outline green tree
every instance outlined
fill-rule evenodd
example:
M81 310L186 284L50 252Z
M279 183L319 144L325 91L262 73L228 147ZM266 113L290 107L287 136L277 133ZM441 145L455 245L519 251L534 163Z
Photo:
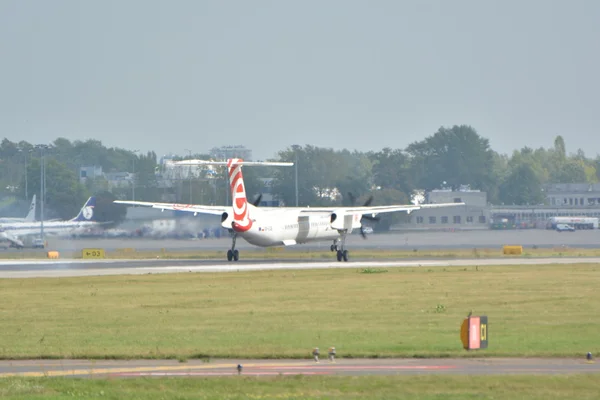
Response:
M541 181L533 166L528 162L523 162L513 168L511 172L501 184L499 193L501 201L505 204L510 205L535 205L543 203L544 199Z
M45 218L52 218L69 219L77 215L84 202L89 195L84 186L80 183L76 174L63 163L51 157L46 157L45 163L46 177L46 185ZM30 163L28 169L28 180L29 192L38 194L40 200L41 196L40 190L41 186L40 159L34 158ZM24 189L24 176L23 181L20 187L22 192ZM38 199L38 217L41 201Z
M355 198L370 191L372 187L372 162L366 154L355 151L351 152L347 150L343 150L335 153L337 174L334 178L334 186L342 196L342 204L348 205L349 198L348 193L352 193Z
M134 183L135 185L136 200L152 201L156 201L160 200L160 191L158 190L157 169L157 165L156 154L153 152L149 152L145 155L141 155L135 159L135 168L132 164L132 173L134 167L135 169Z
M554 151L556 155L559 160L564 161L566 158L566 147L565 142L563 137L559 135L555 138L554 143Z
M397 149L393 150L387 147L378 152L372 152L368 155L373 164L372 168L373 178L373 182L376 187L382 188L389 188L397 190L406 194L410 194L415 189L415 185L410 169L410 158L403 150Z
M462 125L449 128L441 127L435 134L422 141L413 143L407 147L407 152L411 157L411 171L417 180L417 184L421 189L430 190L438 188L445 182L447 186L457 189L462 185L469 185L474 188L489 191L494 184L494 157L493 152L490 148L488 139L482 137L470 126Z
M555 171L552 177L553 183L580 183L587 182L586 170L584 165L581 161L575 160L566 160L560 169Z
M96 221L110 223L104 226L107 227L113 227L124 221L127 211L127 206L120 204L115 204L113 201L117 199L115 195L107 191L102 191L95 194L96 200L96 204L94 213Z
M329 196L336 188L337 169L333 149L327 149L310 146L303 147L295 145L279 153L279 161L292 162L297 162L298 178L298 192L299 206L322 205L329 205L333 203ZM295 206L295 167L279 167L275 171L274 193L288 206Z

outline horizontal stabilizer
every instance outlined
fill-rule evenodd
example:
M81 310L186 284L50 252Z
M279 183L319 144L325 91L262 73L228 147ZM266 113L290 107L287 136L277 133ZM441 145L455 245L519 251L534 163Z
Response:
M208 165L227 166L229 162L225 161L219 161L197 160L184 160L180 161L175 161L167 162L167 165L180 166L193 166ZM295 164L291 162L276 162L254 161L237 161L236 164L243 166L292 166Z

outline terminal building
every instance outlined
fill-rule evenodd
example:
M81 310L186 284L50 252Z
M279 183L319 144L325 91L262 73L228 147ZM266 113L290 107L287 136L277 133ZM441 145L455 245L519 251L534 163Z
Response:
M543 188L546 198L544 204L536 205L492 205L487 203L487 194L480 191L467 189L455 191L449 189L435 190L428 193L426 203L441 203L464 202L466 206L448 207L434 209L420 210L410 214L409 223L402 224L402 228L415 229L525 229L537 228L541 229L552 228L552 217L593 218L600 218L600 184L576 183L578 184L549 184Z
M409 223L403 224L402 228L425 229L485 229L489 228L490 211L487 202L487 193L476 190L472 190L465 188L458 191L453 191L449 189L434 190L426 194L426 203L465 203L464 206L445 207L437 208L423 209L410 214Z

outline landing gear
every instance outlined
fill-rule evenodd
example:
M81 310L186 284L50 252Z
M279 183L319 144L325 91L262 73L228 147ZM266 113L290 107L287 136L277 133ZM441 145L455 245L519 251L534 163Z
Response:
M330 246L330 248L332 252L336 251L336 255L337 261L342 261L347 262L349 258L349 254L348 250L344 249L345 246L346 232L342 232L344 233L341 233L341 240L337 239L333 241L335 242Z
M349 254L348 250L338 250L336 255L338 261L342 261L347 262L349 258Z
M232 261L238 261L239 259L239 252L235 247L237 235L234 234L232 237L232 247L231 249L227 251L227 260L231 262Z

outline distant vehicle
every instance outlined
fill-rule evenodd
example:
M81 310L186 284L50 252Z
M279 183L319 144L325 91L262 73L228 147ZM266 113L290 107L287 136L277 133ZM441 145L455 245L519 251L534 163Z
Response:
M43 239L37 238L32 241L32 248L45 248L45 244Z
M595 217L562 217L552 217L548 220L547 227L549 229L556 229L557 225L561 224L571 226L576 229L599 229L599 218Z
M567 224L557 224L556 226L556 230L559 232L567 231L570 232L574 232L575 230L576 229L572 226Z

